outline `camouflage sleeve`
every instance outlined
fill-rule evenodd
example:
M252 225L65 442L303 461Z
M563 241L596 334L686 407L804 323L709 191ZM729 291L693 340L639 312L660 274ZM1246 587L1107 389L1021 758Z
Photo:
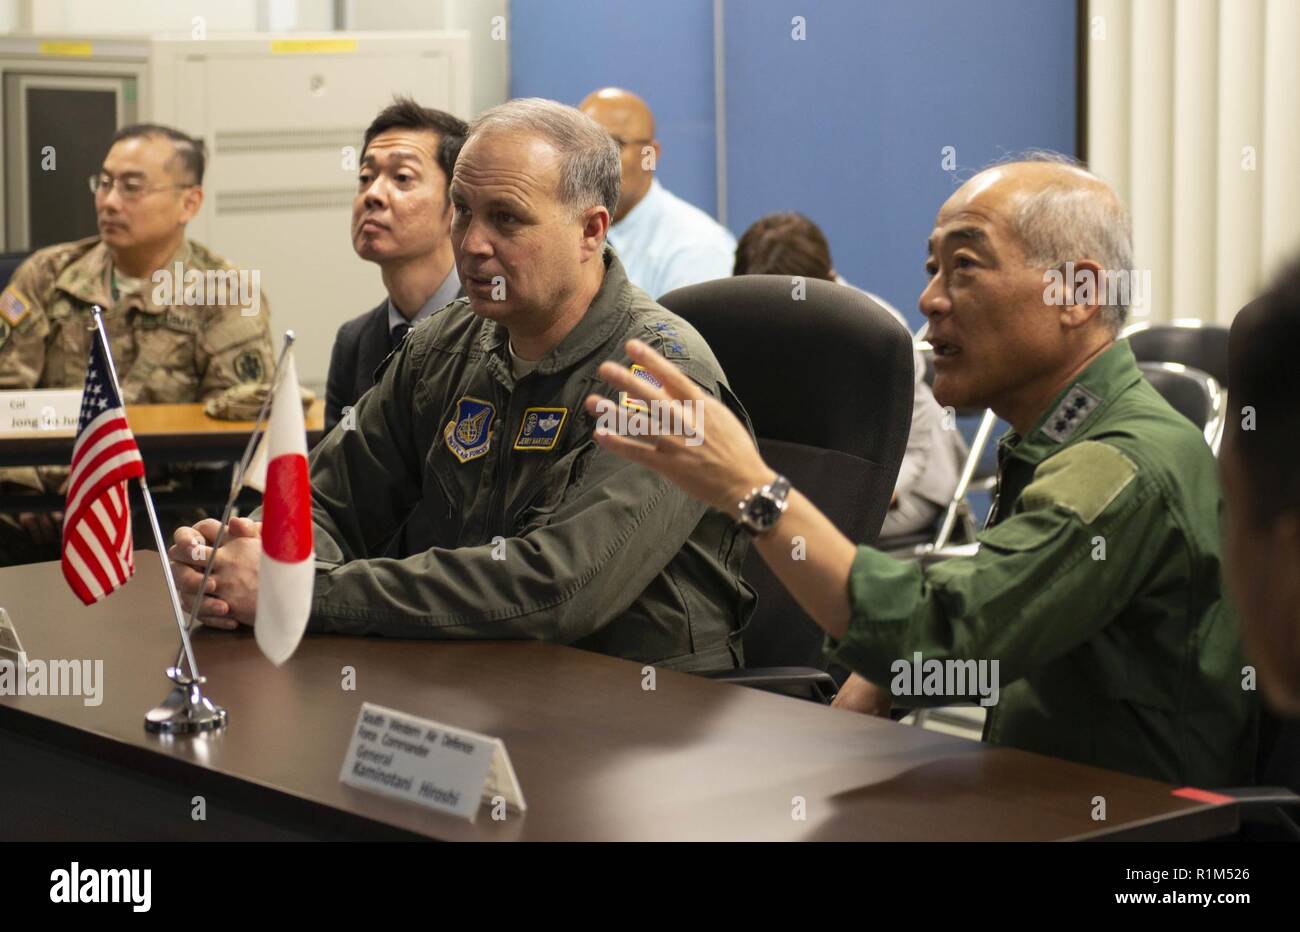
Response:
M45 359L46 342L50 329L44 305L53 278L42 254L38 253L27 260L16 270L8 285L0 295L0 391L40 388ZM16 486L35 491L45 491L35 467L0 467L0 488Z
M1041 668L1094 636L1128 603L1154 563L1161 562L1176 578L1187 569L1157 483L1144 481L1134 463L1114 446L1085 440L1043 462L1021 496L1023 509L980 536L979 553L923 567L915 561L900 561L870 547L860 547L850 573L849 592L852 614L847 634L838 642L827 642L834 660L879 684L890 683L895 663L921 653L926 659L999 659L1003 686ZM910 705L949 704L953 697L911 698Z
M269 324L270 310L269 305L263 293L253 308L230 305L211 309L198 343L196 354L196 365L200 374L199 401L207 401L238 385L267 382L274 367L274 355Z

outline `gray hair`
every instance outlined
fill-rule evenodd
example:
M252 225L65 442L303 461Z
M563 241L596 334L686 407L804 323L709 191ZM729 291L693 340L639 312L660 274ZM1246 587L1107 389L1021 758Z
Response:
M1028 261L1037 267L1054 268L1068 261L1093 260L1106 272L1122 273L1126 279L1133 269L1132 226L1129 210L1107 185L1111 197L1100 196L1095 189L1062 183L1048 185L1024 198L1011 220L1013 229L1019 237ZM1128 287L1118 289L1115 304L1106 304L1108 289L1103 285L1096 290L1103 321L1114 334L1119 333L1127 319L1130 307ZM1016 162L1048 162L1075 168L1104 185L1085 165L1072 157L1048 150L1032 150L997 164Z
M490 108L477 117L470 125L466 142L486 133L499 131L524 132L543 137L561 156L558 199L572 210L574 216L593 206L604 206L613 217L620 193L621 171L619 150L610 134L591 118L575 108L542 98L519 98Z

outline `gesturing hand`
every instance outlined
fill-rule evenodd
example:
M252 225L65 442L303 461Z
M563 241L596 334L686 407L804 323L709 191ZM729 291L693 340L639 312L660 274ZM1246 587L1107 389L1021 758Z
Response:
M725 405L708 395L667 359L640 340L629 340L625 348L630 358L658 379L662 387L656 387L615 362L602 363L598 374L613 387L654 405L672 406L682 428L677 434L659 434L638 439L597 427L594 438L601 447L653 470L667 478L695 498L734 517L739 503L752 489L772 481L776 473L764 463L747 429ZM618 408L617 402L594 394L587 397L584 407L591 415L613 421Z
M240 624L252 625L256 609L259 567L261 552L261 523L245 518L235 518L231 522L226 536L218 550L199 610L198 619L206 625L233 630ZM175 530L173 546L168 551L171 567L183 608L188 612L198 596L205 565L220 528L218 520L206 519L191 527Z

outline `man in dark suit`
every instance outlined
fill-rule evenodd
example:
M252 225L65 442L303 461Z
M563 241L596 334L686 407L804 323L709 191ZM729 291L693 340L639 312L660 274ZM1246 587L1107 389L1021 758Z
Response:
M346 412L373 384L374 370L401 341L410 328L464 293L456 273L449 234L452 213L447 189L468 126L460 119L441 111L422 107L410 98L397 97L366 129L352 216L352 242L359 257L379 264L387 296L378 306L341 326L336 336L327 379L325 425L327 432L346 416Z

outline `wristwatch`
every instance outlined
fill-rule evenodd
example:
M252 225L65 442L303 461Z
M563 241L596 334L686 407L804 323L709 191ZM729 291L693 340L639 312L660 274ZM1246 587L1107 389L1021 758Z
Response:
M757 536L771 530L787 508L787 499L791 486L787 478L778 474L770 483L753 489L738 505L738 524L752 536Z

